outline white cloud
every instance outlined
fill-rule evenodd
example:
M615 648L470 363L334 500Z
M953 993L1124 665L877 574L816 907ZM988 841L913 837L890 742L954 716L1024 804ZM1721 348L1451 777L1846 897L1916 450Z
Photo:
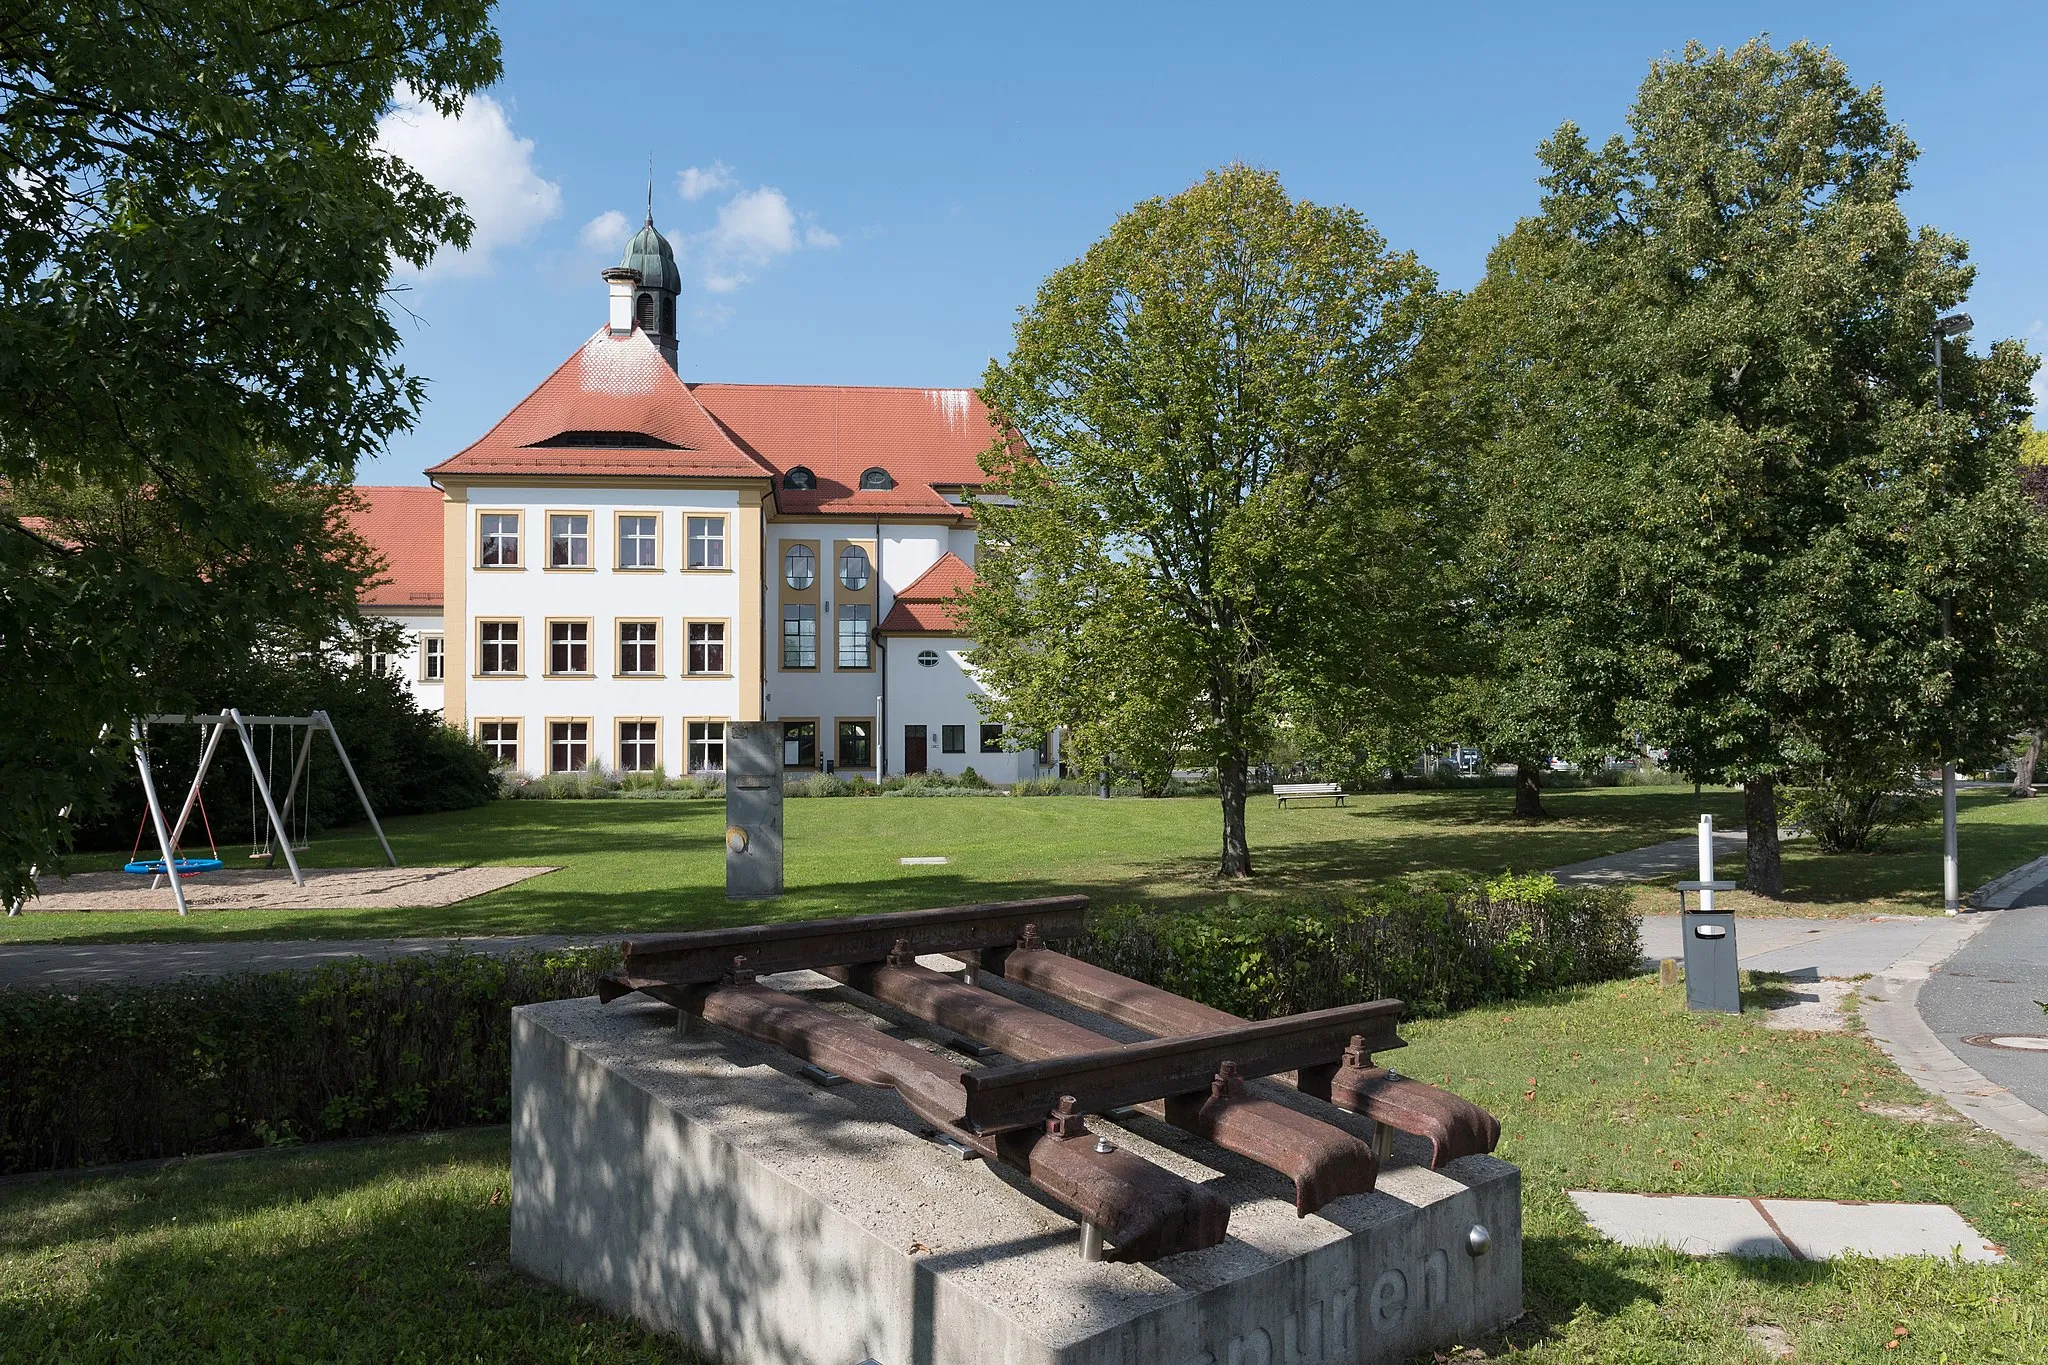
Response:
M502 105L488 96L474 95L453 119L420 102L415 93L402 87L394 94L395 106L378 121L378 144L382 150L402 158L438 189L461 197L474 226L470 248L463 252L441 251L429 266L427 274L478 275L490 272L496 250L518 243L561 212L561 187L539 175L533 163L534 142L514 134Z
M737 194L719 209L717 225L713 230L712 243L714 248L740 259L761 263L797 248L796 220L785 196L777 189L765 187Z
M609 210L590 220L580 231L579 240L584 247L593 250L604 250L616 247L623 243L627 235L629 223L625 215L617 210Z
M677 190L685 201L695 201L706 196L732 187L736 182L733 177L732 168L721 161L714 161L709 168L688 167L677 175Z
M752 273L777 259L803 249L827 249L839 246L839 237L794 210L781 190L765 186L736 193L719 208L715 225L700 237L705 264L704 287L712 293L730 293L752 278Z

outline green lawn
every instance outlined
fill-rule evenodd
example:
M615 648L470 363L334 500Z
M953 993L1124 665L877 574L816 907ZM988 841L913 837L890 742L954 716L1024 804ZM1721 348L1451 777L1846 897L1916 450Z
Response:
M100 1179L58 1177L0 1189L0 1361L45 1363L100 1361L696 1361L676 1345L519 1274L509 1266L508 1157L503 1128L329 1147L178 1166L157 1173Z
M1530 1364L1760 1361L1741 1331L1748 1324L1777 1325L1805 1361L2037 1361L2048 1359L2048 1167L1961 1123L1906 1123L1864 1111L1862 1103L1919 1106L1926 1099L1860 1037L1767 1033L1756 1017L1689 1016L1679 993L1640 979L1404 1027L1403 1068L1489 1105L1504 1121L1501 1154L1524 1169L1526 1319L1487 1354ZM510 1271L507 1260L506 1139L501 1129L190 1164L151 1174L47 1179L0 1189L0 1360L79 1361L146 1359L685 1359L678 1350ZM1591 1235L1564 1194L1570 1188L1950 1202L2011 1257L2004 1267L1979 1267L1928 1259L1810 1264L1715 1260L1622 1250Z
M716 801L502 801L479 809L391 821L387 829L401 862L414 866L489 863L557 865L557 873L446 909L393 911L240 911L197 913L182 923L172 913L29 914L0 922L0 942L60 938L343 937L403 934L640 931L898 910L979 900L1084 891L1103 897L1203 904L1227 893L1212 877L1220 834L1220 812L1214 799L987 798L796 798L785 805L788 895L771 904L730 904L723 898L723 804ZM1697 806L1689 789L1592 789L1553 795L1551 820L1531 827L1510 819L1511 793L1501 788L1362 796L1343 808L1297 806L1280 812L1269 798L1255 799L1247 820L1260 876L1250 894L1341 890L1392 874L1448 869L1478 872L1541 869L1680 835L1697 823ZM380 861L375 842L353 829L316 840L307 862L314 866L363 866ZM1704 799L1720 820L1735 819L1740 797L1712 791ZM904 867L898 858L944 854L948 865ZM78 860L77 866L119 866L119 856Z
M0 942L64 939L143 940L552 932L603 934L893 910L1080 890L1100 898L1198 905L1230 895L1344 891L1388 875L1446 870L1482 873L1542 869L1691 833L1703 804L1724 828L1739 827L1740 799L1733 791L1674 788L1597 789L1547 793L1551 819L1533 826L1510 818L1511 793L1499 788L1366 795L1346 806L1275 809L1269 797L1254 799L1247 821L1260 876L1250 888L1225 888L1212 878L1220 820L1214 799L970 798L806 798L786 804L789 894L774 904L729 904L723 897L722 803L714 801L505 801L468 811L390 821L391 840L405 865L544 864L562 870L504 891L438 910L201 912L182 922L171 913L28 914L0 921ZM1872 857L1824 857L1800 840L1785 845L1790 901L1776 905L1736 900L1749 913L1939 912L1938 827L1900 835L1895 851ZM2012 802L1996 792L1971 791L1964 796L1962 846L1966 889L2048 849L2048 800ZM380 859L373 839L346 829L317 840L306 861L321 867L372 865ZM1674 909L1669 890L1644 889L1643 909ZM898 858L944 854L948 865L903 867ZM78 868L119 866L119 856L77 859Z
M1940 825L1938 818L1922 825L1894 832L1876 854L1825 855L1810 840L1792 839L1781 845L1787 895L1774 903L1740 892L1720 896L1720 906L1737 913L1837 917L1872 914L1942 914ZM2048 852L2048 797L2013 801L2002 790L1966 789L1958 795L1958 841L1961 891L1965 896L1995 877ZM1638 892L1638 905L1643 911L1672 912L1677 905L1668 879ZM1743 870L1740 865L1717 869L1720 875L1740 879Z

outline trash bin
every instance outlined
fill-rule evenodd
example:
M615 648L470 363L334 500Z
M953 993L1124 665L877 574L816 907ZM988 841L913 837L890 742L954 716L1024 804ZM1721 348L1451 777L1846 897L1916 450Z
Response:
M1687 910L1681 913L1688 1010L1740 1014L1738 939L1732 912ZM1680 890L1733 890L1733 882L1679 883Z

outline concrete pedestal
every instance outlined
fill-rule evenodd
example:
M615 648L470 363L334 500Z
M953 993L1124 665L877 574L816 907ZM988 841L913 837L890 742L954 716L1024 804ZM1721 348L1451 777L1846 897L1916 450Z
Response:
M1422 1143L1402 1137L1374 1195L1346 1197L1300 1220L1284 1178L1145 1118L1092 1125L1161 1166L1224 1191L1234 1207L1226 1243L1144 1266L1079 1260L1076 1222L1016 1176L927 1141L894 1096L850 1084L824 1088L799 1077L787 1053L696 1024L684 1035L667 1006L588 999L527 1006L515 1011L512 1069L512 1258L519 1267L739 1365L1162 1365L1292 1365L1403 1361L1415 1352L1475 1338L1521 1313L1519 1170L1491 1157L1467 1158L1433 1174ZM1473 1255L1470 1232L1478 1224L1490 1232L1490 1249Z

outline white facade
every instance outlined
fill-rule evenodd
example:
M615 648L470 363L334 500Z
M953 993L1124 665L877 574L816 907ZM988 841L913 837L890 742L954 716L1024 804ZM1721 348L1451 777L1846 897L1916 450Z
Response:
M465 724L512 765L530 774L596 765L613 771L644 767L648 743L668 774L723 769L723 723L741 717L743 577L736 560L749 526L760 518L757 503L742 510L739 492L711 487L469 486L449 526L460 520L464 631L462 657Z
M904 772L917 761L916 746L920 733L924 744L924 770L957 776L970 767L984 779L1004 785L1050 772L1057 754L1030 750L1010 752L1004 746L1000 727L987 724L973 700L982 690L965 660L973 645L972 639L919 634L892 637L887 654L890 772Z
M435 712L443 711L445 665L446 661L444 618L440 613L409 612L384 609L367 611L370 617L396 622L405 632L404 642L399 649L379 659L369 660L370 666L398 679L404 684L422 709Z

